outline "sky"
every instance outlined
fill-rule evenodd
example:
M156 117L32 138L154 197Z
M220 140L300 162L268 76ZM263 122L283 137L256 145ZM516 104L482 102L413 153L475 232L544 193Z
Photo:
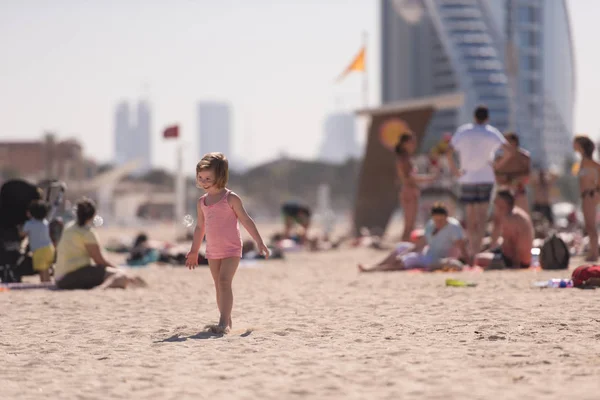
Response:
M153 163L171 169L175 164L175 142L164 142L161 136L162 128L174 123L180 124L186 168L193 169L199 155L196 110L198 101L224 101L230 103L233 113L233 157L254 164L275 158L282 154L303 158L314 158L321 143L323 121L327 114L339 110L352 110L362 105L362 77L356 73L339 83L334 81L362 46L363 32L368 32L367 73L370 105L379 104L379 61L378 0L52 0L0 0L0 140L35 140L45 132L55 132L59 138L77 138L83 142L86 155L100 162L110 162L114 155L114 107L120 101L148 100L152 107ZM595 38L600 34L596 16L600 15L600 1L569 0L576 58L577 87L574 131L599 137L600 123L595 116L597 96L600 91L600 55Z

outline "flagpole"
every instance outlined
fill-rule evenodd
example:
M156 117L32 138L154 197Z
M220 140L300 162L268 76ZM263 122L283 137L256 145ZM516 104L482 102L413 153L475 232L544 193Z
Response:
M368 34L365 30L363 33L363 38L364 60L364 66L362 87L363 93L363 106L367 109L369 102L368 89L369 91L368 80L367 55Z
M185 210L185 181L183 167L183 143L181 138L178 138L176 153L176 171L175 194L175 225L177 233L179 233L181 225L183 221Z

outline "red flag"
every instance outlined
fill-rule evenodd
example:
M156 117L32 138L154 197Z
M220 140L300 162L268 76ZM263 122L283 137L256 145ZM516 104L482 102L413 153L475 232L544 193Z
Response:
M165 139L172 138L178 138L179 136L179 129L178 125L174 125L169 127L168 127L164 130L163 135L163 136Z

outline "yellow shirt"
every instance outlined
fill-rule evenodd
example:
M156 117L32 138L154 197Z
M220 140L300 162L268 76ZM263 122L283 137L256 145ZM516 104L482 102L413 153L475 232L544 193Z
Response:
M86 226L81 227L72 221L65 229L59 242L56 250L57 254L57 259L55 267L55 276L60 277L79 269L85 266L92 265L92 260L85 246L88 244L94 244L98 245L98 240L96 234L91 228Z

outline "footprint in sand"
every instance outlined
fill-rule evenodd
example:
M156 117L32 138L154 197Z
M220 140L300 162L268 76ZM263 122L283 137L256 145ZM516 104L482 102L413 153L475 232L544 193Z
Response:
M248 337L254 332L255 328L248 328L236 330L231 330L230 328L226 328L216 325L205 325L205 332L212 333L216 335L224 335L235 336Z
M215 334L222 334L222 335L231 333L230 332L230 328L217 325L206 325L204 328L205 331L208 332Z

